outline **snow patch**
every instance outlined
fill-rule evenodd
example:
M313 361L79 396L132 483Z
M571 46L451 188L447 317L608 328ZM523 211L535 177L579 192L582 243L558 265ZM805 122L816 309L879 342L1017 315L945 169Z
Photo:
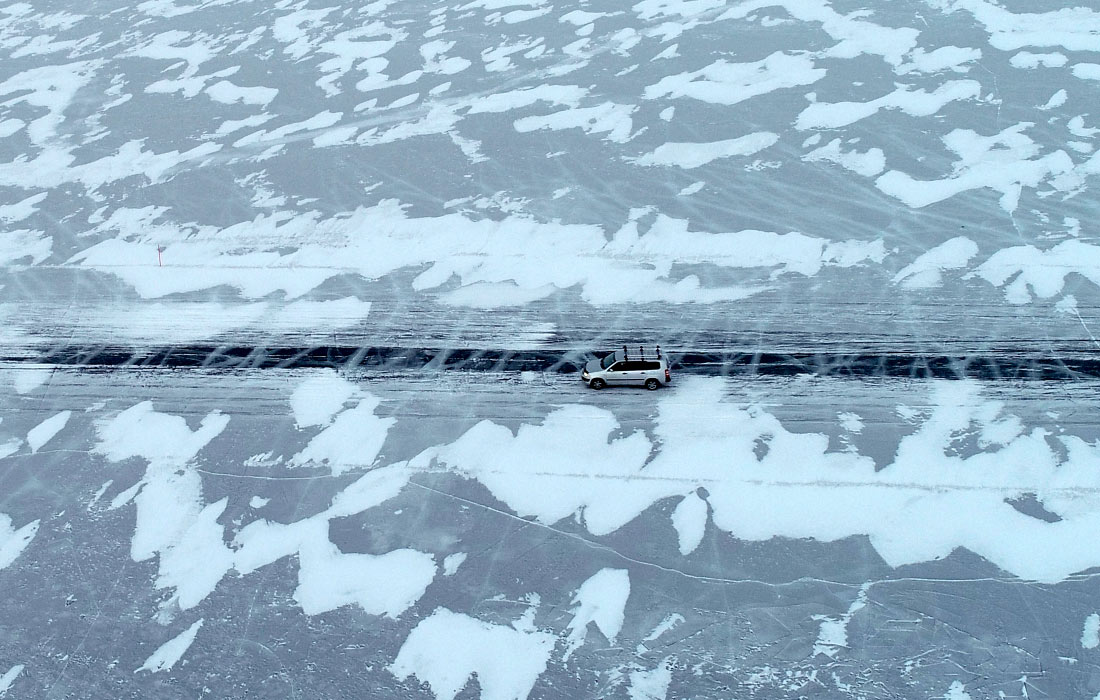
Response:
M367 393L354 407L340 412L324 430L312 439L304 449L292 457L289 463L293 466L302 466L316 464L327 464L335 476L355 468L369 468L378 456L384 443L390 427L397 421L393 418L381 418L374 414L381 400ZM327 404L308 419L315 420L321 412L332 408L332 404Z
M778 135L770 132L759 132L737 138L721 141L705 143L664 143L652 152L638 158L634 161L640 165L674 166L686 169L696 168L721 158L751 155L769 147L778 141Z
M34 428L29 431L26 439L32 453L36 453L39 449L52 439L67 423L73 412L67 410L58 413L42 422Z
M672 515L672 524L677 533L680 553L685 556L695 551L704 538L708 515L707 503L694 492L684 497L677 506Z
M12 223L26 219L39 210L37 206L47 197L47 193L43 192L31 196L12 204L0 204L0 223ZM10 254L0 253L0 258L15 259L20 256L14 256ZM3 122L0 122L0 127L2 127ZM11 233L8 231L5 237Z
M907 86L901 86L893 92L868 102L812 103L799 114L795 123L796 129L834 129L852 124L873 115L883 109L896 109L912 116L929 116L935 114L950 102L980 98L981 84L973 80L947 81L931 93L921 89L914 90Z
M823 78L827 72L823 69L815 68L813 59L804 55L793 55L777 52L760 61L749 63L733 63L723 60L717 61L699 70L665 77L656 83L645 88L643 95L645 99L673 98L688 97L713 104L732 105L777 90L811 84Z
M755 231L712 233L687 231L688 222L661 216L644 236L632 220L609 239L599 226L540 222L525 216L509 215L501 220L473 220L457 213L410 219L396 200L385 200L378 205L321 221L315 213L264 216L226 228L176 232L164 251L165 266L157 268L154 237L156 213L127 211L110 222L125 237L102 241L74 257L73 261L120 277L145 298L230 284L247 297L262 297L281 289L289 298L298 297L338 274L354 273L373 280L400 269L426 267L412 282L413 291L430 292L457 278L461 286L440 296L448 304L487 308L525 304L578 285L586 301L595 304L654 301L704 303L743 298L763 290L761 286L741 285L705 289L695 275L670 279L673 264L700 262L732 268L773 267L814 275L825 265L849 266L882 259L886 254L881 240L832 242L795 233L785 235ZM287 253L279 249L278 242L306 234L311 242ZM267 250L256 248L256 240L271 240Z
M678 193L678 196L690 196L700 191L705 187L706 183L705 181L696 181L690 185L681 189Z
M947 270L964 268L978 252L978 245L968 237L960 236L951 239L925 252L895 275L893 279L894 284L899 284L906 289L924 289L942 286L942 271Z
M562 110L543 116L531 116L518 119L514 122L514 129L521 134L544 129L554 131L577 128L589 134L607 134L606 139L618 143L624 143L629 140L633 123L631 116L637 108L632 105L626 105L607 102L593 107L580 107Z
M874 148L862 153L854 150L845 152L841 150L839 138L833 140L827 144L810 152L803 156L803 160L808 162L825 161L835 163L846 169L865 177L872 177L880 173L885 167L885 155L881 149Z
M451 576L455 574L460 566L465 562L467 555L465 552L459 552L446 556L443 562L443 575L447 576Z
M1027 69L1034 69L1040 67L1047 67L1056 68L1065 66L1068 60L1064 54L1058 53L1034 53L1025 51L1021 51L1013 55L1010 59L1010 64L1016 68Z
M265 107L279 94L277 89L261 87L240 87L224 79L206 88L205 92L211 99L224 104L241 104Z
M813 649L814 654L823 654L831 658L835 658L841 649L848 648L848 638L847 627L855 613L864 608L867 603L867 594L870 584L866 583L860 589L856 598L844 614L836 618L820 615L815 615L811 618L820 622L819 634Z
M990 44L1001 51L1012 51L1031 46L1037 47L1060 46L1070 51L1100 51L1100 13L1085 7L1064 8L1048 12L1030 13L1014 13L988 0L925 0L932 6L949 13L962 10L970 12L978 22L985 26L990 35Z
M369 614L398 617L421 597L436 575L436 566L432 555L409 549L399 549L380 555L341 552L329 539L329 521L333 518L355 515L396 496L408 482L409 472L403 463L371 471L336 495L328 509L316 515L288 524L257 520L247 525L236 534L233 567L244 576L285 557L297 555L299 562L299 582L294 597L306 614L314 615L355 604Z
M38 531L40 520L35 520L17 529L13 527L11 518L5 514L0 513L0 570L10 566L22 553L34 538Z
M199 630L203 626L204 620L200 618L188 628L172 639L162 645L148 657L142 665L134 672L147 671L153 673L171 670L180 660L193 643Z
M1045 104L1038 108L1042 110L1050 110L1064 105L1068 99L1068 95L1065 89L1060 89L1051 96Z
M677 613L670 613L645 637L643 641L653 641L685 621L684 617Z
M1096 80L1100 80L1100 64L1092 63L1080 63L1073 66L1072 70L1072 74L1079 79Z
M539 676L544 672L556 639L549 633L522 630L489 623L443 608L437 608L432 615L418 623L404 642L395 660L387 669L400 680L413 676L428 684L437 700L452 700L467 684L471 676L476 673L482 700L520 700L528 696Z
M416 602L423 594L435 576L436 568L432 555L409 549L399 549L380 555L344 553L328 540L326 524L325 535L304 540L298 551L300 569L298 586L293 596L307 615L314 615L334 610L343 606L355 604L371 615L382 615L395 618Z
M972 700L972 696L965 691L965 686L959 681L953 681L947 692L943 696L945 700Z
M558 85L545 84L534 87L490 94L472 102L466 114L499 113L521 109L540 102L547 102L551 104L568 106L572 108L578 107L582 98L588 94L588 90L574 85Z
M1100 646L1100 614L1093 613L1085 618L1080 644L1084 649L1094 649Z
M900 65L895 69L898 74L904 74L913 72L922 73L933 73L948 70L956 72L966 72L970 69L965 64L980 60L982 56L981 50L974 48L965 48L954 46L944 46L929 52L919 47L914 49L908 56L910 62Z
M329 425L336 414L344 408L345 403L358 392L357 386L333 372L325 372L318 376L310 377L299 384L295 389L290 400L297 427L301 429L307 427Z
M0 698L5 697L16 679L21 674L25 667L23 664L13 665L7 672L0 676Z
M998 287L1004 287L1005 299L1014 304L1027 304L1035 297L1050 298L1060 293L1064 287L1066 277L1075 272L1100 287L1100 247L1073 239L1063 242L1045 251L1031 245L1015 246L997 251L968 276L977 276Z
M223 541L223 527L216 522L227 505L226 499L204 507L201 478L191 462L198 452L225 429L230 417L214 411L203 418L198 429L192 432L183 417L155 412L150 401L138 404L97 426L99 441L92 449L113 462L138 457L147 460L148 466L142 479L112 502L112 507L117 508L132 499L136 504L136 524L131 546L131 556L134 561L142 561L160 555L156 588L175 588L174 599L183 610L193 607L209 594L232 565L232 554Z
M824 53L827 57L850 59L865 54L881 56L889 65L899 66L907 55L916 47L919 30L909 27L893 28L875 24L864 19L865 13L857 12L843 15L831 7L829 2L822 0L751 0L737 4L719 16L719 20L744 18L762 9L778 6L783 7L790 16L799 21L820 24L821 30L838 42ZM649 0L640 6L655 4L665 5L664 0ZM666 3L672 7L691 5L693 3Z
M625 607L630 591L629 572L625 570L606 568L598 572L583 583L572 599L574 617L568 624L569 634L563 659L568 660L572 653L584 643L589 623L594 623L610 644L614 644L624 622Z
M938 180L919 181L900 171L889 171L876 179L876 188L914 208L920 208L947 199L967 190L989 188L1002 192L1000 204L1004 211L1011 213L1017 209L1022 189L1026 187L1034 188L1049 178L1054 189L1069 190L1078 186L1081 177L1074 175L1075 164L1062 149L1037 158L1040 147L1023 133L1032 123L1020 123L988 138L969 130L956 129L942 138L948 148L960 156L950 177Z
M657 666L650 670L637 670L631 672L628 693L630 700L665 700L672 680L672 667L675 661L675 657L667 657Z

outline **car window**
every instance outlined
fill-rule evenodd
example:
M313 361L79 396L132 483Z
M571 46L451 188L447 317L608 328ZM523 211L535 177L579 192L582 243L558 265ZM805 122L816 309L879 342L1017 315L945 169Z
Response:
M618 362L611 366L608 370L614 372L622 371L626 370L629 363L625 362Z
M607 369L614 363L616 359L616 353L612 353L602 358L600 365L602 369Z

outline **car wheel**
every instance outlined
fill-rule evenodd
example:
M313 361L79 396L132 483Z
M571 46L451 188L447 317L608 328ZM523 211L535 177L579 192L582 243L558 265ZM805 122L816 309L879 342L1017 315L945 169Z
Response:
M645 384L645 388L651 391L658 389L659 383L657 379L651 378L646 380Z
M589 386L595 390L599 390L603 388L606 384L604 380L597 378L591 380Z

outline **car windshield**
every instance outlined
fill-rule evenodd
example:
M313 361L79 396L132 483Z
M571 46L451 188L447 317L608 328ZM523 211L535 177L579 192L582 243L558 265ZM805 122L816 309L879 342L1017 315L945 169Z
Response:
M600 363L601 368L607 370L617 359L617 353L611 353L603 358Z

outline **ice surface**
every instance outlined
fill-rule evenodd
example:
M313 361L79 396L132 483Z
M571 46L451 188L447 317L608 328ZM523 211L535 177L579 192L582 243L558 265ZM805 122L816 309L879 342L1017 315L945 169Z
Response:
M608 439L618 427L611 413L584 405L557 408L540 425L523 424L517 432L483 421L453 443L424 452L413 464L423 467L431 458L481 482L520 515L533 515L546 524L575 516L595 536L616 531L663 498L682 498L671 517L685 555L696 549L709 515L714 525L743 539L764 540L775 536L810 537L827 541L865 533L881 556L893 566L940 559L962 545L1017 575L1047 582L1059 581L1100 561L1100 552L1081 534L1096 516L1083 502L1069 499L1071 484L1092 489L1092 467L1100 448L1073 438L1064 439L1065 459L1047 441L1047 429L1026 429L1013 415L1001 415L1002 405L981 399L979 386L970 382L937 384L932 412L916 431L900 440L892 463L877 469L868 457L852 451L832 451L825 435L789 432L773 415L757 406L740 406L722 400L722 381L695 378L682 381L679 388L700 400L689 407L669 398L659 401L655 432L660 447L639 433ZM1017 512L1005 500L1029 492L1062 516L1058 523L1046 524ZM953 454L953 443L975 430L983 450L967 458ZM1015 533L1011 544L999 537L1007 529ZM702 486L709 494L701 504L695 491ZM785 475L778 482L768 476L777 471ZM698 421L699 405L708 421Z
M58 537L72 537L93 586L120 586L104 634L126 630L128 643L90 647L96 662L76 678L118 678L138 689L158 678L225 686L209 672L255 680L254 670L222 662L224 649L279 645L287 669L314 663L319 673L408 693L424 682L441 698L465 691L492 697L525 697L546 688L584 695L607 685L623 696L665 697L718 680L765 695L818 678L842 695L866 672L892 685L908 678L930 698L945 693L942 664L972 653L932 634L945 616L972 637L998 639L992 627L1006 624L1016 646L1046 619L1045 643L1066 659L1086 650L1092 568L1100 559L1092 543L1099 436L1079 406L1092 392L1088 382L1016 386L994 383L678 377L670 390L586 392L572 376L543 373L535 383L510 373L409 371L388 382L377 372L338 376L328 371L167 373L136 369L129 375L58 371L48 395L6 396L8 403L38 407L26 413L5 411L4 429L28 430L66 403L74 413L46 450L24 456L36 478L20 487L34 497L6 503L7 531L30 524L38 533L2 572L14 597L4 616L30 641L43 633L34 610L74 625L98 603L70 574L71 556L54 554ZM292 403L324 384L345 395L353 384L355 398L378 397L374 415L392 418L379 467L334 478L326 465L288 465L325 425L297 429ZM984 647L998 657L997 688L1016 689L1031 652L992 640ZM63 498L42 509L40 477L65 468L71 482ZM31 653L35 673L18 677L33 698L59 662ZM201 634L174 663L166 650L150 654L202 618ZM753 643L784 638L790 659L738 644L742 636ZM1056 660L1048 675L1063 687L1088 685ZM876 649L897 638L911 640L904 657ZM345 649L336 663L314 650L326 640ZM740 670L710 655L713 648L733 650ZM926 667L902 662L919 654L945 660ZM145 498L161 505L155 522L142 511ZM146 560L133 562L126 541L145 549ZM1040 602L1060 595L1057 615ZM121 378L131 382L124 392L109 392ZM365 661L346 676L348 657ZM1008 595L1026 604L1002 606Z
M114 333L132 343L182 342L266 326L317 334L336 328L360 333L368 304L391 308L390 293L439 305L512 314L543 304L618 307L639 303L714 304L713 320L725 318L750 294L819 313L856 278L898 311L887 330L905 335L900 323L923 299L890 292L895 273L947 238L936 221L989 229L974 238L983 259L1013 245L1037 245L1047 236L1042 222L1087 209L1095 148L1077 124L1093 90L1096 11L1086 8L1020 10L979 0L859 9L819 0L753 1L726 6L711 2L641 2L629 8L473 5L416 16L386 2L352 8L273 7L248 16L234 3L151 3L99 17L13 11L3 17L11 69L0 80L9 108L0 125L9 153L0 169L9 196L0 203L0 219L10 224L0 258L21 283L5 287L19 305L50 289L62 295L85 278L110 315L57 314L44 336L99 342ZM888 255L826 278L809 293L794 279L771 285L771 269L678 270L699 263L674 257L667 274L636 250L607 259L598 245L632 222L628 211L640 208L689 223L690 230L713 235L746 230L795 231L833 243L882 239ZM980 279L958 276L939 288L953 300L988 294ZM358 287L338 308L281 311L286 301L333 302L335 288L350 282ZM799 129L828 130L825 146L799 150ZM224 194L218 206L203 206L209 186ZM656 164L693 171L683 182ZM131 304L134 291L161 306ZM983 198L986 188L1000 195L999 208ZM590 241L576 240L577 226L590 231ZM146 117L166 113L180 116L171 122ZM1058 336L1077 332L1062 322Z
M0 615L5 621L0 694L40 697L254 695L561 697L801 696L1090 697L1100 691L1085 657L1094 645L1100 442L1090 384L804 382L725 373L729 365L679 367L671 391L586 393L562 370L603 347L660 342L672 356L895 352L895 356L1091 362L1100 280L1095 231L1100 12L1086 3L955 0L855 3L836 0L650 0L570 6L543 0L478 0L427 9L390 2L245 3L234 0L153 0L97 7L19 2L0 7L0 332L5 357L128 358L136 365L211 351L204 369L71 373L30 362L5 371L0 446ZM267 349L389 348L395 357L435 357L429 372L366 365L365 375L247 369ZM434 371L449 351L479 367L530 348L544 364L521 373Z

